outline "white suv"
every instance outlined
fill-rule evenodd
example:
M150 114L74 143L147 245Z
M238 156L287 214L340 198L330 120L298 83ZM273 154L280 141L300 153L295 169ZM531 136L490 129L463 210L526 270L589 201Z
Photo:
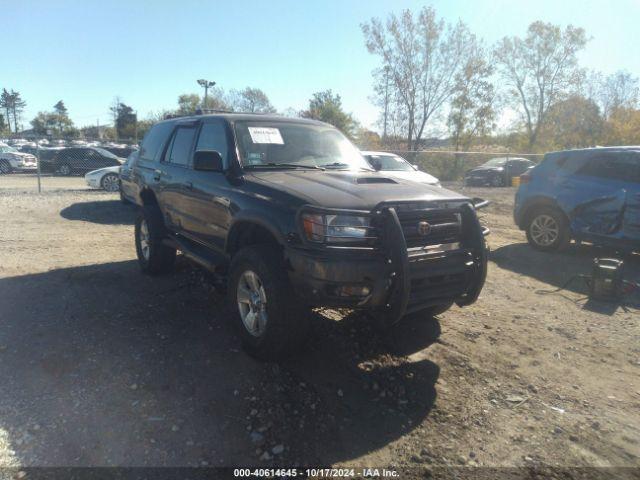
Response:
M4 145L0 145L0 174L7 174L15 171L26 172L33 172L37 170L37 166L36 157L31 154L20 152L12 147Z

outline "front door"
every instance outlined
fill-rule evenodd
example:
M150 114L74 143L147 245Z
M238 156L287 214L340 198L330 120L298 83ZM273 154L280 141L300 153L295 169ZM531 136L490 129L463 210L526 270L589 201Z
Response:
M185 185L184 193L186 209L188 213L184 218L184 231L193 238L221 252L223 251L231 217L230 193L232 186L223 172L200 171L191 170ZM224 169L228 169L230 150L229 145L232 144L232 137L227 123L220 119L206 119L201 127L196 144L195 151L206 150L211 150L219 152L223 160Z

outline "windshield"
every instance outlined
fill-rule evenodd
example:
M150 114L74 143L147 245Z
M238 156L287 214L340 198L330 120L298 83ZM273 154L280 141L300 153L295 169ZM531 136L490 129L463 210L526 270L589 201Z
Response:
M398 156L394 155L368 155L367 158L369 162L375 169L377 164L380 166L379 170L384 171L415 171L412 165L404 159Z
M102 148L95 147L93 148L103 156L108 158L117 159L118 157L109 151Z
M0 146L0 153L14 153L18 152L15 148L8 146Z
M303 167L334 169L371 169L360 153L345 136L333 127L289 122L250 122L240 121L235 123L235 127L243 168L277 167L288 168Z
M504 158L495 158L488 161L483 165L488 166L504 166L505 162L506 164L506 159Z

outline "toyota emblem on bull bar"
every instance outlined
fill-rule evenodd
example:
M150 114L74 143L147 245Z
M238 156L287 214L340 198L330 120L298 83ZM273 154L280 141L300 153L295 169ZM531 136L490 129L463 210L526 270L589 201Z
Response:
M420 221L418 224L417 228L418 234L422 236L426 236L429 235L432 229L431 225L426 221Z

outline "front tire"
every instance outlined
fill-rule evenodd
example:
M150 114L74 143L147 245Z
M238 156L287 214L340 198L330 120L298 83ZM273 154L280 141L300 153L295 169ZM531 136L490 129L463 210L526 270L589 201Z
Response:
M166 236L166 231L161 212L157 206L145 206L136 220L135 227L135 242L138 261L142 272L152 275L155 275L171 271L175 262L176 254L175 249L163 244L163 240Z
M562 250L566 248L570 241L570 231L567 219L561 212L553 208L541 208L533 212L529 216L526 228L526 234L529 244L534 248L538 250L547 252L552 251Z
M308 334L309 324L309 315L298 298L291 294L291 287L281 253L277 247L270 245L253 245L242 249L233 258L230 269L228 291L230 305L233 310L234 323L241 337L243 348L253 357L263 360L274 360L288 356L300 348Z
M58 173L63 176L71 176L72 172L72 171L71 167L67 164L62 164L58 169Z
M496 187L500 187L504 186L505 183L503 178L499 175L495 175L491 180L491 186Z
M119 179L118 175L113 173L105 174L101 180L101 186L105 191L110 192L116 192L120 190Z

